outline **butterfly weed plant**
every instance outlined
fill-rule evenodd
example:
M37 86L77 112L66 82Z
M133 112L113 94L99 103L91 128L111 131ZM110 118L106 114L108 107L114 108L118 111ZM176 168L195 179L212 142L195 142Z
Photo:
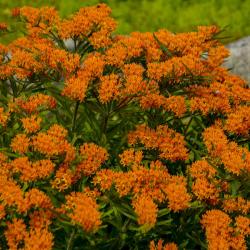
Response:
M250 89L245 81L227 71L221 65L230 52L217 40L220 31L216 26L198 27L196 32L175 34L165 30L149 33L134 32L129 35L112 35L117 23L110 15L111 9L104 4L81 8L77 13L66 19L61 19L53 7L36 8L26 7L15 9L13 14L27 26L24 35L7 45L0 45L0 249L20 250L127 249L171 250L180 249L242 250L249 248L250 220L249 216L250 206L249 194L250 168L249 136L250 126ZM8 32L8 25L1 23L0 33Z

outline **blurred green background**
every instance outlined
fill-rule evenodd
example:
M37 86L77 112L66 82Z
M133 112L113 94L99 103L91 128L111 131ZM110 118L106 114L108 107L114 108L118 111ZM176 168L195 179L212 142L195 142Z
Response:
M206 25L215 24L222 28L226 28L224 33L225 38L222 42L227 43L250 34L250 0L104 0L100 1L96 0L43 0L0 0L0 22L5 22L10 24L14 27L12 30L18 30L18 25L11 16L11 9L15 7L20 7L26 5L37 7L42 6L55 6L59 11L62 17L66 17L78 10L81 7L96 4L102 2L107 3L113 10L112 15L118 22L118 26L117 33L125 34L134 31L156 31L157 29L164 28L176 33L195 30L197 25ZM6 44L17 36L19 32L14 32L0 37L0 42Z

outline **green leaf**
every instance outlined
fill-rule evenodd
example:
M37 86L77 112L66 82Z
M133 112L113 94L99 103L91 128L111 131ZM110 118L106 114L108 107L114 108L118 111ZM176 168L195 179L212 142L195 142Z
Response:
M231 189L231 193L233 197L237 196L237 193L241 185L241 183L237 180L235 180L231 182L230 185Z
M166 46L156 37L155 33L153 33L153 36L156 41L160 47L162 51L166 53L169 57L170 57L174 56L172 54Z
M158 218L159 218L166 215L170 213L170 210L168 208L164 208L164 209L159 210L158 214Z

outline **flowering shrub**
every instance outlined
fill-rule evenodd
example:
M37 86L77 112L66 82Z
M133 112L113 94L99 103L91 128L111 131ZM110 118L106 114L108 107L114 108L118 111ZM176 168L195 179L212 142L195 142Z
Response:
M104 3L96 6L83 8L69 19L61 20L54 8L47 7L39 9L26 7L16 10L16 16L27 25L27 33L7 46L0 45L0 101L0 242L2 249L142 249L160 250L181 249L245 249L249 248L250 220L249 216L250 206L249 196L250 166L249 137L250 127L250 90L244 81L220 66L228 52L215 38L219 31L216 27L199 27L197 32L174 34L163 29L153 33L133 33L128 36L112 36L116 23L110 16L111 10ZM1 28L4 33L8 26L1 24Z

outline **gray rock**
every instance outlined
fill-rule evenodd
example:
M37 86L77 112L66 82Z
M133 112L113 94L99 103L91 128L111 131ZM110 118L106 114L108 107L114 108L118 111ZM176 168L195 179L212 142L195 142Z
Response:
M244 79L248 81L250 84L250 36L249 36L229 44L226 46L230 51L230 56L225 61L224 66L230 70L231 72L240 76Z

